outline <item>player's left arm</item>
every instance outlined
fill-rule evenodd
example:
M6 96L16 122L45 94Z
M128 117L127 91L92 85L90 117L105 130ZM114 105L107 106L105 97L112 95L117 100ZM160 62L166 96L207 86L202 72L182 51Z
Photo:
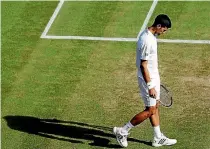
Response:
M147 39L141 46L139 50L140 50L140 57L141 61L140 62L140 69L142 73L144 79L147 85L149 90L149 94L150 96L155 98L157 97L157 93L151 81L151 77L149 76L151 76L148 69L148 62L150 55L151 46L152 46L150 42L149 43Z
M141 60L140 68L144 79L148 87L149 91L150 98L151 97L156 98L157 97L157 93L154 87L151 83L152 83L151 80L149 72L147 67L148 63L148 61L146 60Z

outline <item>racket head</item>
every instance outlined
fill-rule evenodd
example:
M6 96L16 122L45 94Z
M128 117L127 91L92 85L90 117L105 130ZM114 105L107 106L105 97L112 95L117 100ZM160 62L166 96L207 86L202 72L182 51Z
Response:
M166 107L171 107L173 103L172 93L167 89L165 85L161 84L160 87L160 100L159 100L161 104L162 105Z

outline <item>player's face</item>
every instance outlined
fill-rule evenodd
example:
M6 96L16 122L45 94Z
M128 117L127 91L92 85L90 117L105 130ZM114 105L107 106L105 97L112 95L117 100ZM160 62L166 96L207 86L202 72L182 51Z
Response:
M165 27L157 26L156 34L159 35L164 34L168 29L169 28Z

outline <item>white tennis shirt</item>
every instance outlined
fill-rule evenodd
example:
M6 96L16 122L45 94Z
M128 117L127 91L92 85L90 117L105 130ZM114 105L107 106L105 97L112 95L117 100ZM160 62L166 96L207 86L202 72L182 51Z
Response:
M140 68L141 60L147 60L148 62L147 69L148 67L149 74L151 79L154 79L159 78L158 64L157 47L157 40L155 36L147 29L145 29L141 34L139 38L137 43L136 56L136 65L138 69L138 77L142 78L143 80L143 76Z

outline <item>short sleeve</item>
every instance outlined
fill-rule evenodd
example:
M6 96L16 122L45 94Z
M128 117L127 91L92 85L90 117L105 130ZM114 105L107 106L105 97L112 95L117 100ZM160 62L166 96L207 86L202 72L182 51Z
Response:
M150 52L151 48L151 44L147 42L143 42L140 46L139 48L140 58L142 60L149 60Z

